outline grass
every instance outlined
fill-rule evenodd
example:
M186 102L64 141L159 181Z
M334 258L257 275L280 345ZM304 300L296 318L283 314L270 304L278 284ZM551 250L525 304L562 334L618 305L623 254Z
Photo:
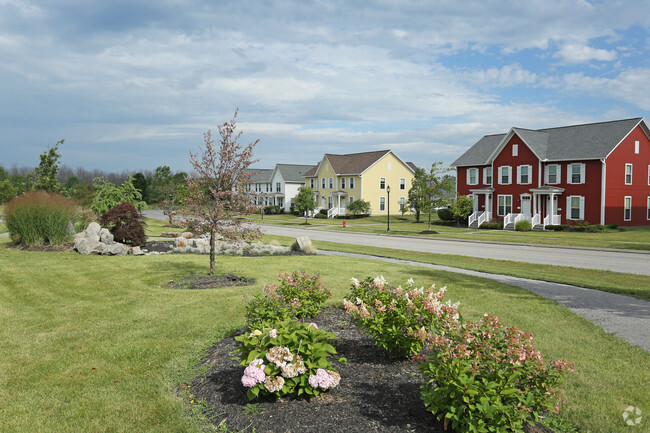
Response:
M489 273L507 275L573 285L613 293L632 296L644 300L650 300L650 276L635 274L629 274L578 268L536 264L532 265L522 262L430 253L406 250L366 246L360 252L358 247L354 245L313 240L312 243L317 249L365 254L380 257L387 257L472 270ZM288 237L265 235L267 242L273 240L282 245L289 245L295 240Z
M383 274L389 281L401 282L412 276L420 285L448 285L447 299L460 302L464 317L476 319L485 311L496 313L504 323L535 333L536 344L547 357L568 359L576 364L576 372L568 377L564 390L566 416L584 431L628 432L620 413L630 404L649 412L650 402L647 385L650 381L650 354L609 334L557 304L526 291L471 276L372 261L323 256L285 257L217 257L217 273L234 273L257 280L255 286L196 291L164 289L164 283L190 275L208 273L207 256L176 255L109 257L21 251L5 248L9 240L0 238L0 370L0 430L13 432L96 431L198 432L201 428L195 416L196 407L177 390L197 373L193 367L204 349L244 323L246 297L258 293L263 285L275 282L277 273L298 270L322 274L324 283L335 293L331 303L339 305L349 288L349 279Z
M427 216L423 215L420 223L416 223L414 216L406 215L403 220L401 216L393 215L390 219L390 231L392 235L435 237L468 240L570 246L601 248L628 249L650 251L650 226L623 227L618 230L609 230L603 233L565 232L519 232L499 230L486 230L437 224L437 217L432 220L431 230L438 233L423 235L419 233L428 229ZM309 222L315 227L326 230L337 230L356 231L366 233L379 233L386 234L387 224L387 218L383 216L346 220L347 229L342 227L342 219L310 219ZM264 224L295 225L304 223L304 217L284 214L280 215L264 215ZM249 217L256 221L261 221L259 214Z

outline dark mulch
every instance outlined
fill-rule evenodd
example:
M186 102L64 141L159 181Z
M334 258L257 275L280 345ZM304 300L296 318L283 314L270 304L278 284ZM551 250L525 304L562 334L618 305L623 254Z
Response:
M427 230L419 232L419 234L438 234L438 232L430 230Z
M12 249L24 251L41 252L74 252L74 243L68 243L61 245L49 245L51 244L38 245L26 246L22 244L16 244L12 243L7 245L7 248Z
M336 334L334 366L342 376L339 386L311 400L304 398L266 398L251 402L246 399L246 390L241 383L244 368L231 354L237 345L234 337L250 330L244 329L220 341L210 348L202 364L209 369L191 382L191 391L196 401L204 401L207 414L215 426L227 427L232 431L255 431L261 433L285 432L290 433L326 432L339 433L368 432L443 432L443 426L430 412L426 411L420 397L421 378L416 365L410 361L391 359L384 351L377 348L369 337L362 334L342 308L329 307L312 320L320 327ZM525 430L529 433L554 433L539 425ZM348 358L346 365L335 362L340 357ZM247 408L248 403L257 404Z
M175 242L173 240L169 241L152 240L148 240L142 248L148 252L155 252L164 253L172 251L175 246Z
M255 284L255 279L250 279L232 274L226 274L228 275L208 276L189 276L177 282L171 281L165 285L166 288L177 289L213 289L230 286L245 286Z

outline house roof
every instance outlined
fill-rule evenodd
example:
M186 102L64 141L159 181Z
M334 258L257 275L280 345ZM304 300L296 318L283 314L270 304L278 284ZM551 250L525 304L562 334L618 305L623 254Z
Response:
M390 150L383 150L381 151L375 151L358 153L341 155L335 154L325 154L324 156L330 163L334 171L338 175L358 175L364 172L384 156L393 152ZM318 165L304 175L310 177L316 176L319 168L322 163L322 160ZM411 163L402 162L410 169L415 171L415 165ZM401 161L402 160L393 153L396 158Z
M283 164L276 164L276 170L279 171L282 177L285 182L294 182L303 183L305 179L305 175L311 170L317 167L313 165Z
M504 145L515 134L543 161L587 159L599 159L606 158L617 145L640 123L644 122L643 118L633 118L621 120L534 130L514 127L506 134L489 135L485 136L454 162L452 166L484 165L489 164ZM643 131L648 134L647 126Z
M271 177L274 169L249 169L251 168L245 170L250 173L250 181L253 183L267 183L271 181Z

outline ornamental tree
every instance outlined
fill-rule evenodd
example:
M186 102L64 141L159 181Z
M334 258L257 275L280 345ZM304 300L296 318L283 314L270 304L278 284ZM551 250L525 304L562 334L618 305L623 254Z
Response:
M187 179L188 194L184 199L187 213L186 222L193 220L205 231L210 233L210 276L215 274L215 243L217 235L237 243L243 240L253 240L259 238L261 233L259 228L243 221L239 216L254 213L256 209L253 203L253 197L247 187L250 182L250 174L246 169L258 160L253 160L253 148L260 141L258 139L244 147L239 143L242 131L236 132L236 118L239 110L236 110L232 120L218 126L219 138L219 147L215 147L215 142L209 129L204 135L204 147L197 153L190 152L190 161L194 171Z
M349 204L347 210L354 215L367 215L371 212L371 207L370 202L366 201L362 199L358 199Z
M431 214L433 210L446 204L455 186L455 179L446 173L451 169L442 167L442 162L434 162L428 172L421 168L416 170L412 186L408 194L408 201L410 206L416 210L416 221L419 221L420 213L427 213L429 216L429 231L431 228Z
M305 219L305 224L307 221L308 211L312 211L316 208L317 204L313 191L310 187L304 185L299 188L299 194L295 197L295 201L294 208L300 212L304 213Z

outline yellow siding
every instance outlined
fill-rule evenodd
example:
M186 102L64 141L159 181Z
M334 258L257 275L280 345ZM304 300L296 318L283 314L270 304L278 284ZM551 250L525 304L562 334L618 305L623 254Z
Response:
M399 203L400 197L404 197L405 202L408 198L408 192L411 187L413 179L412 171L399 160L393 153L389 153L363 173L362 187L363 191L363 199L370 202L372 215L386 215L390 206L390 214L399 214L400 210ZM386 187L390 185L390 203L388 203L388 194L386 189L380 189L380 178L386 178ZM385 208L382 212L380 209L380 198L385 197ZM400 179L404 178L404 189L400 189Z

